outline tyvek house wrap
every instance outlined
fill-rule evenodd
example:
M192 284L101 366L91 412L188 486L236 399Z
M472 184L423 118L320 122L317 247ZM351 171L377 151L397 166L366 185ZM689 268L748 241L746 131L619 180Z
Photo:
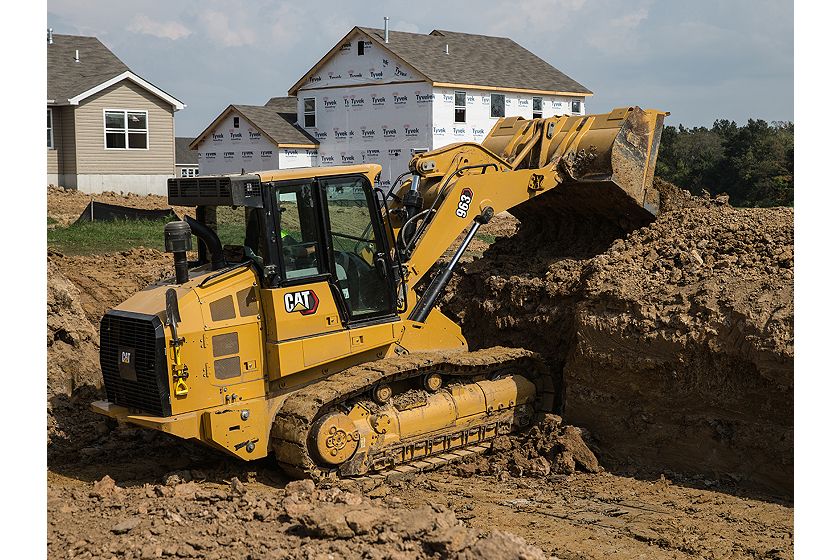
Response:
M362 163L379 163L383 168L380 185L387 188L400 173L406 172L413 150L431 150L432 86L384 50L358 35L339 48L335 55L315 73L308 78L308 82L298 92L298 123L305 124L304 106L306 98L314 98L316 124L306 130L320 142L317 165L346 165ZM360 56L359 41L363 42Z
M234 115L230 114L197 146L199 169L201 175L237 173L243 169L247 172L292 167L308 167L312 166L317 154L316 150L297 149L289 150L279 148L269 140L256 128L251 125L245 118L239 117L239 128L234 127Z

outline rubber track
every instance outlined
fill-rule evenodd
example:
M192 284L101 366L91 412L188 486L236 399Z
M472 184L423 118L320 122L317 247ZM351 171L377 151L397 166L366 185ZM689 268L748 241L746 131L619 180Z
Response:
M337 469L320 468L309 456L307 442L310 429L320 412L369 390L378 383L385 381L396 381L435 372L450 376L471 376L494 373L512 369L536 381L538 389L548 387L542 398L553 397L553 389L545 367L535 353L522 349L496 347L472 352L443 352L415 353L367 363L352 367L303 388L291 395L279 409L272 426L271 443L280 466L290 475L317 479L337 477ZM426 458L425 462L438 466L469 454L481 452L490 446L486 443ZM407 465L399 465L392 471L418 470ZM450 460L434 461L434 457L446 457Z

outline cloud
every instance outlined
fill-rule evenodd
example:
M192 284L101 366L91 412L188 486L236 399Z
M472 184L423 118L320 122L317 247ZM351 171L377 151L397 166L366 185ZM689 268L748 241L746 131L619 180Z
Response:
M177 114L176 124L179 134L200 132L229 102L258 103L282 93L354 26L382 27L382 16L389 15L392 29L424 33L439 29L509 37L595 92L586 109L596 111L633 103L673 110L670 122L708 125L720 116L742 122L751 116L770 120L793 119L793 3L788 0L713 0L709 2L676 2L660 0L461 0L455 10L451 0L427 0L422 10L410 10L396 2L349 2L345 0L322 0L316 4L289 0L150 0L134 3L127 15L124 2L109 0L49 0L48 22L57 32L95 35L140 74L186 101L190 108ZM245 90L236 86L240 75L250 75L253 86ZM174 51L169 46L176 37L185 46ZM185 81L184 67L191 68Z
M624 55L641 54L642 44L646 42L646 37L642 37L639 28L648 18L651 0L645 0L632 8L625 8L626 12L608 19L600 25L592 29L587 35L586 41L589 46L607 55Z
M574 15L582 10L588 4L587 0L532 0L525 5L519 0L505 0L483 7L483 13L479 16L490 34L502 36L510 36L511 31L533 33L555 33L565 25Z
M229 47L236 47L250 45L254 44L258 35L255 28L245 25L237 25L233 28L227 15L219 11L209 11L202 14L200 18L212 40L216 40L220 41L222 45Z
M173 21L158 21L144 15L137 15L133 19L127 30L134 33L150 35L155 37L176 40L187 37L192 34L192 31L180 23Z

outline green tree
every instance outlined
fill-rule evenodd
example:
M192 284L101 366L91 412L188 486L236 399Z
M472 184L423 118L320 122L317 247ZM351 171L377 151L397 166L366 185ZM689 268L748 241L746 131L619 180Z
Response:
M711 128L701 127L689 128L668 126L663 131L656 173L661 177L698 195L705 190L712 194L728 193L733 204L743 206L793 205L793 124L789 122L772 122L750 119L743 128L728 120L716 120Z

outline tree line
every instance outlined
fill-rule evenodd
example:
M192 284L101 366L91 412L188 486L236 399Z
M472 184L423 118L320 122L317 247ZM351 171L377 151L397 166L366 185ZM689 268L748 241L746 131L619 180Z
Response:
M750 119L743 127L730 120L716 120L711 128L702 127L666 126L663 131L656 170L658 176L699 196L704 190L713 195L728 193L731 205L740 206L793 206L794 126L792 122L770 122Z

